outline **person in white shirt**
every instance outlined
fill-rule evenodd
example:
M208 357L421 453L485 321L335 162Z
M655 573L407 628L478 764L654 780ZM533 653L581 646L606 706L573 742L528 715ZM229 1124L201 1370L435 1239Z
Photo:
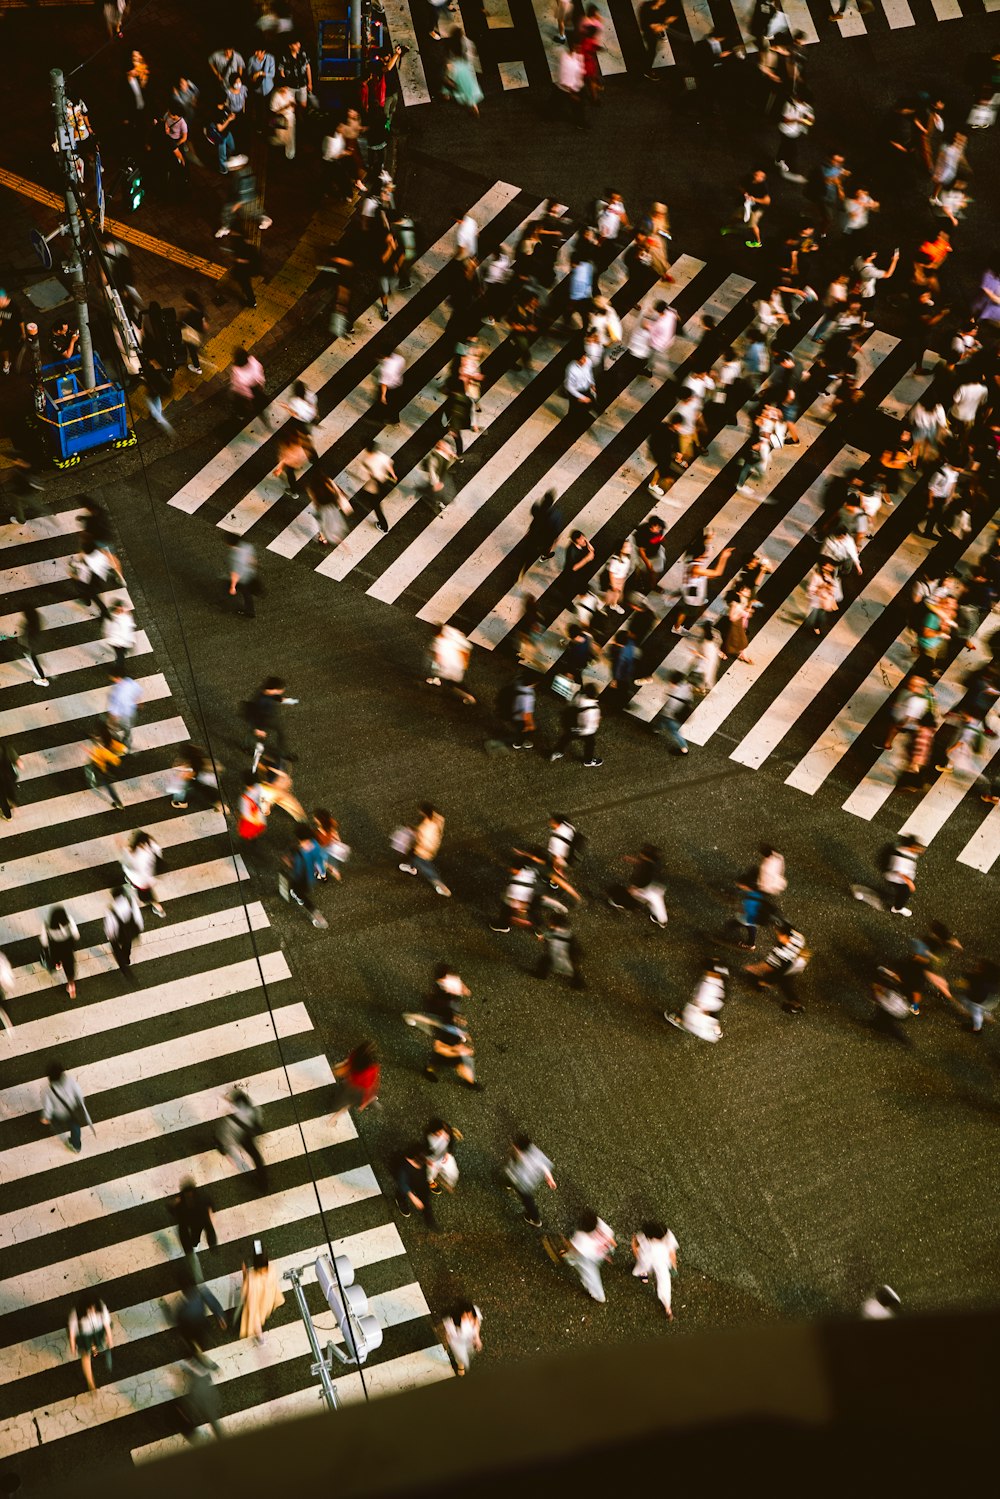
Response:
M121 867L126 880L141 904L150 904L155 915L162 919L166 913L158 899L154 884L154 880L162 853L158 844L144 830L137 830L133 835L126 850L121 859Z
M472 1303L464 1303L455 1308L452 1314L443 1320L443 1330L458 1376L465 1376L470 1365L472 1353L482 1351L481 1329L483 1320L481 1310Z
M843 231L845 235L857 232L867 227L871 214L880 210L880 203L862 186L856 186L853 192L843 202Z
M382 501L396 482L396 474L391 457L379 449L377 444L373 439L364 450L359 460L359 470L363 480L361 492L369 497L376 527L385 534L389 528L382 507Z
M875 264L878 252L872 252L866 256L858 257L853 268L860 287L860 297L864 302L873 298L881 281L892 278L898 263L899 253L898 247L893 252L889 265L884 271Z
M114 604L111 614L102 624L102 638L113 648L115 664L120 670L123 666L126 654L132 649L136 634L136 628L132 610L126 602L120 600Z
M718 1018L726 999L725 982L730 970L714 959L703 972L690 999L681 1013L664 1011L664 1019L674 1026L701 1040L714 1043L722 1039L723 1033ZM667 1291L668 1298L667 1311L669 1317L669 1287Z
M843 576L852 569L860 576L862 569L855 540L844 526L840 524L824 541L820 556L833 560L837 565L839 571Z
M456 239L457 259L475 259L478 255L478 226L471 213L467 213L457 220Z
M379 403L384 407L387 422L391 425L398 421L400 397L405 369L405 358L400 352L395 351L386 355L380 363L377 379Z
M128 751L131 747L131 738L143 692L142 687L124 667L116 664L110 671L112 682L108 697L106 713L109 723Z
M111 893L111 903L104 917L104 933L119 969L126 978L130 977L132 945L141 935L144 929L142 914L133 889L127 885L116 887Z
M296 423L307 432L311 430L317 419L318 413L318 399L316 393L309 390L303 381L297 379L293 384L291 398L282 404Z
M565 391L568 398L570 411L590 411L596 398L596 388L592 366L586 354L582 354L567 366L565 378Z
M597 223L598 234L602 242L613 243L617 241L621 229L630 227L620 193L610 191L606 200L598 206Z
M806 183L806 178L798 173L799 153L801 143L815 122L815 113L811 105L803 99L789 95L782 106L782 115L778 127L780 138L776 163L783 176L788 180L802 184Z
M610 1258L616 1246L616 1241L610 1226L589 1209L581 1215L577 1229L570 1239L570 1247L567 1258L579 1276L582 1285L588 1296L596 1302L604 1303L606 1299L601 1276L601 1265Z
M659 1222L651 1222L643 1225L642 1230L633 1236L632 1247L635 1260L632 1274L646 1284L652 1275L658 1298L668 1319L673 1320L671 1300L671 1277L677 1266L678 1241L672 1231Z
M541 1219L535 1194L544 1182L551 1190L556 1190L552 1162L526 1134L518 1133L513 1138L510 1152L505 1169L506 1178L520 1199L523 1207L525 1220L534 1227L541 1227Z
M937 534L946 509L957 491L961 471L948 461L944 461L933 472L928 482L928 503L924 518L922 533L925 537Z
M988 397L988 387L981 375L969 379L962 383L955 392L950 410L950 415L954 421L967 431L973 426L984 403Z

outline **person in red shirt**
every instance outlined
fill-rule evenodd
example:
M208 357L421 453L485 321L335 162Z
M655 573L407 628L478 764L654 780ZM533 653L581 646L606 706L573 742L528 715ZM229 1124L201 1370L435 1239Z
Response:
M336 1065L334 1070L337 1081L333 1111L335 1115L355 1107L360 1112L378 1100L381 1071L374 1042L364 1041L354 1048L345 1059Z

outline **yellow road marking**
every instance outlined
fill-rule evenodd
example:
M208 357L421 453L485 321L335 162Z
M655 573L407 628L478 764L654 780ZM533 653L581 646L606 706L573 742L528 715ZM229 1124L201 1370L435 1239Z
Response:
M222 280L228 273L228 268L186 251L145 233L133 225L106 218L105 228L111 233L128 243L216 280ZM0 168L0 185L60 211L64 210L64 202L58 195L10 171Z

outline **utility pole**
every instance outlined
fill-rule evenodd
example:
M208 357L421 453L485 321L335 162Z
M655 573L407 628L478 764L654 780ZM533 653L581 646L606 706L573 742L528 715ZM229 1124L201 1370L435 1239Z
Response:
M72 246L72 258L67 268L71 279L79 331L79 349L81 364L80 381L83 389L92 390L96 384L94 352L90 328L84 265L83 228L75 190L78 184L77 159L69 126L63 74L60 69L51 69L50 77L57 151L62 169L67 216Z

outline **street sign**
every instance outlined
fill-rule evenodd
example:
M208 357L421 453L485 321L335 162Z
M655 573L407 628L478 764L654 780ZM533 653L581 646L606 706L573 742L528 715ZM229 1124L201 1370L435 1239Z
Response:
M43 267L48 271L52 268L52 256L48 241L37 228L33 228L30 235L31 243L34 250Z
M103 233L105 225L105 194L103 182L102 164L99 150L96 150L94 163L96 196L98 215L98 231Z

